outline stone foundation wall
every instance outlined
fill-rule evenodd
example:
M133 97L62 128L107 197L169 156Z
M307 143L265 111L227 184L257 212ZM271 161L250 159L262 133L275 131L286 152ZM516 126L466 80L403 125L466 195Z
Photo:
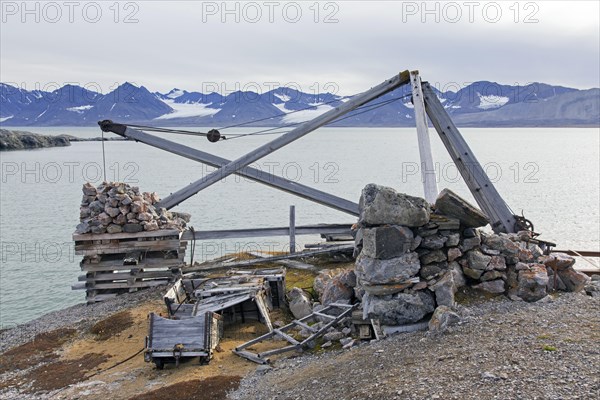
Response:
M514 234L496 234L478 229L489 223L484 214L454 193L446 189L441 192L433 207L423 199L399 193L392 188L369 184L363 189L360 201L360 216L356 228L355 271L357 279L355 294L362 302L364 318L377 318L385 325L399 325L417 322L433 312L439 306L454 307L454 295L458 288L465 285L494 294L505 294L514 300L536 301L545 297L550 290L581 291L590 279L573 269L574 258L563 254L545 255L527 230Z

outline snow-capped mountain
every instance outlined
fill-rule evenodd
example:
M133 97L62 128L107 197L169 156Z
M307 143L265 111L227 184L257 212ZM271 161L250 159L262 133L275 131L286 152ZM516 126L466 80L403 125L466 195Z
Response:
M159 126L222 126L248 122L255 126L275 126L293 124L308 120L347 101L349 97L326 93L305 93L291 87L282 87L263 93L238 91L224 95L217 93L203 93L175 88L166 93L151 92L145 87L126 82L108 94L97 93L78 86L68 85L51 92L36 90L30 91L7 84L0 84L0 123L7 126L94 126L98 120L107 119L124 123L140 123ZM502 85L487 81L479 81L455 91L441 91L434 88L441 102L457 123L472 126L598 126L600 117L600 89L581 90L538 83L522 86ZM414 126L414 119L409 86L404 86L383 96L352 112L333 124L339 126Z

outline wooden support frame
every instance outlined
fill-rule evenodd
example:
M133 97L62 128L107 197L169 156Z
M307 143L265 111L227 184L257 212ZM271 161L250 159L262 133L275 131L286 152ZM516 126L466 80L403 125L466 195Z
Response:
M493 230L497 233L502 232L510 233L515 232L516 219L513 214L498 192L448 114L434 92L429 83L425 82L422 86L424 97L425 109L448 152L481 209L488 217Z
M418 71L410 71L411 87L418 141L419 150L421 163L420 167L425 199L431 204L434 204L439 193L437 182L435 167L433 160L432 152L424 101L423 96L421 81Z
M387 93L409 82L409 72L405 71L358 95L353 97L341 105L324 113L317 117L300 125L291 131L263 145L235 160L229 162L217 170L163 199L157 206L169 209L173 207L202 190L216 183L220 180L245 168L252 163L293 142L322 126Z
M282 190L300 197L354 216L358 216L358 204L331 194L310 187L248 166L235 171L235 173L271 187ZM117 134L172 153L213 167L218 167L231 163L230 160L196 149L128 127L122 132L118 129L113 129L110 131Z

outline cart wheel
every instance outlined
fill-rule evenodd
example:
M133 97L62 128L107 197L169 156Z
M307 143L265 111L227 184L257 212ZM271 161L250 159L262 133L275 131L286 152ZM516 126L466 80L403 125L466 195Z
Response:
M161 358L154 358L153 360L156 366L157 370L163 370L164 368L164 360Z
M210 360L210 358L208 357L200 357L199 364L202 365L208 365Z

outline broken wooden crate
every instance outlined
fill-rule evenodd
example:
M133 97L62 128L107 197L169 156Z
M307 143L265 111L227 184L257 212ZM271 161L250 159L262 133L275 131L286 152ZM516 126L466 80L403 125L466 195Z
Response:
M354 305L333 303L298 320L294 320L290 323L278 329L274 329L270 332L243 344L235 348L233 352L238 355L251 361L262 364L268 363L270 356L294 350L299 351L314 345L314 341L325 334L330 328L343 322L352 315L352 312L359 304ZM287 341L289 345L282 348L275 349L257 353L250 351L251 346L269 339L273 339L277 337ZM287 332L296 328L300 328L311 332L310 336L302 341L298 341ZM321 328L317 329L309 325L323 320L325 323Z
M135 233L98 234L74 234L73 239L75 243L75 254L84 256L80 266L85 275L78 276L80 283L73 285L71 289L86 289L86 302L91 303L102 301L122 293L135 291L141 288L148 288L173 282L181 276L181 269L184 264L184 259L187 242L180 240L180 232L176 230L158 230Z
M246 271L230 271L227 276L208 278L183 277L173 284L164 297L170 319L155 316L151 313L149 331L146 343L145 360L148 362L152 361L161 369L165 363L179 363L180 358L201 356L201 361L208 362L212 356L211 349L199 350L201 344L210 334L214 326L208 320L209 316L218 316L221 329L225 321L235 322L240 318L242 323L248 318L263 321L270 331L273 329L269 314L270 310L281 305L284 294L285 282L285 269L277 269ZM222 335L212 334L210 345L216 346Z

